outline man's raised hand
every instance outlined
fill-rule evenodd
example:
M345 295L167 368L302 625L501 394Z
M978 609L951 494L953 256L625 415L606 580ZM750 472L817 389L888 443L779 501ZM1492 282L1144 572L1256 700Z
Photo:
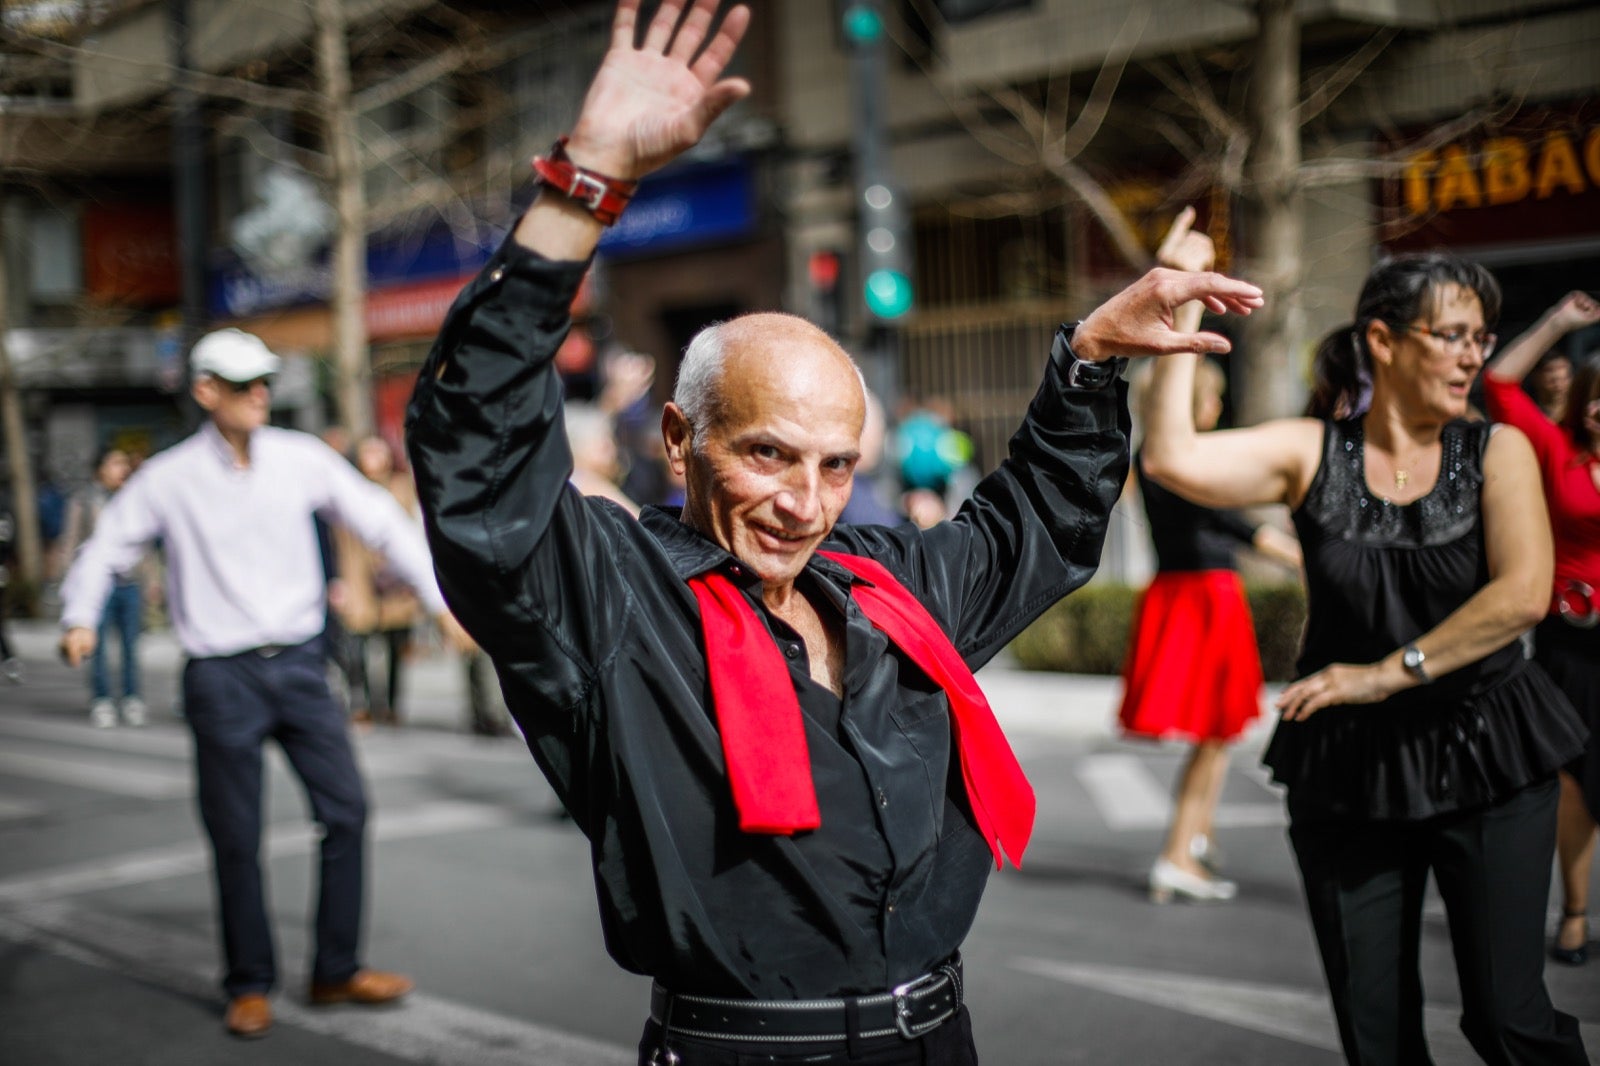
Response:
M1196 300L1215 313L1249 314L1264 304L1262 291L1256 286L1212 272L1188 272L1157 267L1099 307L1077 327L1072 340L1073 353L1084 360L1099 361L1119 356L1163 355L1182 352L1225 353L1231 350L1231 343L1219 333L1182 331L1175 326L1175 313L1183 304Z
M620 0L614 19L610 45L587 94L566 150L576 164L619 179L634 180L663 166L699 141L709 126L725 109L751 92L746 79L721 77L748 25L751 12L743 4L730 9L712 34L718 0L693 0L685 16L685 0L664 0L646 29L641 46L634 45L640 0Z

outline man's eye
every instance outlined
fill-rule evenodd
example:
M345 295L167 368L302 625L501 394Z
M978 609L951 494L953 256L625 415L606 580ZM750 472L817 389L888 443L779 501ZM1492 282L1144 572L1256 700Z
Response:
M757 444L752 449L752 453L755 457L763 459L775 459L779 457L779 451L775 446L763 444Z

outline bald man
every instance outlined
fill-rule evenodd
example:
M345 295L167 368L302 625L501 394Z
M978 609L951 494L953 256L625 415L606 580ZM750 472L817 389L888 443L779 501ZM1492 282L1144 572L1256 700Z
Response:
M490 654L534 757L590 841L606 947L621 966L656 979L639 1063L976 1062L957 955L992 867L1019 858L1033 819L1033 796L971 674L1053 601L1089 579L1128 466L1128 412L1114 356L1227 349L1221 336L1174 332L1172 310L1190 300L1242 313L1260 304L1259 289L1215 275L1155 271L1056 338L1044 380L1003 462L955 518L929 529L837 525L860 453L865 393L852 358L821 330L789 314L752 314L707 329L690 343L662 426L668 460L687 485L682 513L647 507L640 518L573 489L554 354L569 326L568 307L602 231L625 206L634 181L684 152L749 85L721 74L750 18L736 6L714 27L717 0L664 0L650 25L635 27L638 0L622 0L608 50L569 137L536 163L546 185L507 242L458 300L422 373L408 416L408 437L441 586L457 616Z

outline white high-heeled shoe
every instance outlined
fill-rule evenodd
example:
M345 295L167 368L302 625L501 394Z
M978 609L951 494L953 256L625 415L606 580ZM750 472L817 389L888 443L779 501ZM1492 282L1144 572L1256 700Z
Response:
M1237 893L1237 883L1219 878L1210 878L1190 873L1178 867L1164 858L1158 858L1149 872L1149 892L1151 901L1162 905L1171 902L1174 898L1195 902L1219 902L1233 899Z

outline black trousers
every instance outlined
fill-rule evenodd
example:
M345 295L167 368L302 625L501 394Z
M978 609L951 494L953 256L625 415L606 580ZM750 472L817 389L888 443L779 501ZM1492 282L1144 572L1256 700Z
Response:
M1297 858L1347 1061L1355 1066L1428 1066L1431 1062L1423 1030L1423 993L1418 963L1424 888L1431 869L1446 907L1463 1005L1460 1027L1479 1056L1491 1066L1518 1064L1586 1064L1587 1060L1575 1019L1554 1009L1544 985L1543 929L1554 845L1557 786L1553 776L1491 806L1417 822L1374 822L1297 816L1292 801L1290 836Z
M953 1018L913 1042L894 1036L873 1039L852 1050L843 1043L816 1045L807 1050L775 1050L751 1043L695 1040L669 1033L664 1044L661 1026L653 1020L647 1022L639 1048L639 1066L667 1066L674 1061L678 1066L764 1066L802 1063L814 1066L977 1066L978 1059L972 1035L971 1018L964 1005ZM669 1060L667 1049L677 1057Z
M365 796L342 713L328 690L322 642L318 639L268 655L252 651L233 656L190 659L183 673L185 715L195 737L199 810L213 849L226 970L223 986L229 996L270 990L276 983L275 955L258 857L262 830L263 742L276 739L305 787L315 820L322 826L315 950L311 979L320 982L341 982L356 973L363 897Z

